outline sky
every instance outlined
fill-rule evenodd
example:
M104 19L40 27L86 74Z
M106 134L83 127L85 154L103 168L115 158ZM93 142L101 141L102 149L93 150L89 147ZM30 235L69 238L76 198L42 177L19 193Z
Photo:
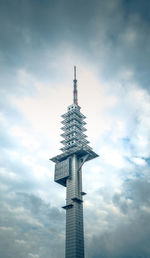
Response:
M0 0L0 258L57 258L64 257L65 245L65 212L61 207L65 205L65 188L54 182L54 163L48 159L60 153L61 115L67 111L67 106L72 104L73 76L73 66L77 65L78 98L82 113L87 117L86 122L87 133L90 146L101 156L85 164L83 168L83 189L87 194L84 198L84 215L85 249L86 258L150 258L150 170L150 79L149 75L150 59L150 2L146 0L85 0Z

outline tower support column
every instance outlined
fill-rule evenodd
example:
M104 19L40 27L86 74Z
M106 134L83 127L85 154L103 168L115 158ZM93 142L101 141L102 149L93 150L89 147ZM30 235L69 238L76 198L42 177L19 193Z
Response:
M82 177L82 173L80 169L79 171L79 161L76 155L72 155L71 168L71 174L69 178L67 179L66 208L66 220L66 251L65 258L84 258L84 236L83 217L83 204L81 192L82 192L82 181L81 183Z

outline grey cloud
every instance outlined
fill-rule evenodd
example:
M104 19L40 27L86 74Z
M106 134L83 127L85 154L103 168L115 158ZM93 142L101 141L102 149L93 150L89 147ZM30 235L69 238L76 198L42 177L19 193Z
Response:
M25 67L25 69L38 77L42 76L43 80L47 78L53 78L54 74L62 76L60 72L56 71L52 65L47 65L48 60L55 61L57 56L66 51L69 46L73 47L74 51L84 56L87 61L97 64L101 72L101 76L108 80L117 78L119 73L125 69L132 70L134 79L140 82L143 87L149 87L149 78L148 74L149 60L149 44L150 40L149 33L149 20L148 15L149 11L149 3L137 1L136 6L133 1L104 1L67 1L46 1L43 2L39 1L2 1L1 6L1 34L2 38L1 43L1 51L3 58L3 63L10 64L10 67Z
M117 1L115 6L111 9L110 13L105 11L104 14L99 16L95 25L95 38L92 39L91 44L91 52L93 48L93 57L97 62L100 66L100 76L108 80L116 80L120 75L123 71L128 70L133 72L133 76L130 80L133 78L143 86L149 88L148 70L150 57L149 52L149 44L150 40L149 33L149 22L148 15L144 17L145 9L149 10L149 3L138 3L135 7L134 1L121 1ZM120 77L121 82L125 82L129 79L124 74L124 77ZM107 6L109 7L108 1ZM148 11L145 12L148 14ZM132 6L130 3L132 2Z
M150 235L150 227L149 223L150 217L150 212L149 208L150 200L150 187L147 175L144 179L139 178L135 178L131 180L128 180L123 184L121 193L115 193L112 199L112 204L119 209L122 215L120 217L120 214L109 210L109 215L105 217L105 221L107 221L109 226L105 229L101 229L101 234L97 230L92 238L88 242L88 248L87 257L98 258L98 257L109 258L115 258L120 257L127 258L134 258L139 257L148 258L150 255L149 243Z
M121 193L120 194L116 193L113 197L112 200L115 206L117 206L120 210L122 212L125 214L132 211L133 213L135 209L135 211L139 212L144 208L142 207L146 207L148 208L150 204L150 184L148 178L149 177L139 178L138 177L136 178L125 181L123 185L123 189ZM129 203L128 201L129 199Z
M88 257L96 258L100 257L105 258L111 257L114 258L118 257L129 258L134 258L139 257L148 258L150 254L149 246L150 230L149 223L150 215L145 213L145 214L138 216L130 218L126 221L127 220L122 220L118 221L118 224L112 229L98 236L93 237L92 241L91 241L89 250L91 250Z
M63 245L64 239L63 235L64 231L64 214L54 207L52 207L36 196L29 194L23 193L19 193L12 197L10 204L8 199L1 200L1 205L0 210L1 214L0 225L1 253L2 257L9 257L13 258L20 257L25 258L29 257L29 253L36 254L42 258L50 256L51 257L60 257L63 252Z
M114 205L118 206L120 209L122 213L126 214L128 211L128 206L127 201L124 196L125 195L122 196L118 194L115 194L113 197L113 201Z
M93 224L93 231L91 226L86 226L91 233L93 237L87 239L87 258L96 258L100 257L107 258L115 258L120 257L127 258L134 258L139 257L148 258L150 255L149 243L150 235L150 228L149 224L150 216L150 198L149 169L148 165L144 167L139 166L139 170L137 174L133 172L135 172L137 168L136 166L128 175L126 174L119 192L113 193L110 187L110 192L108 192L107 186L100 189L97 193L99 197L99 204L96 211L91 212L95 214L88 214L88 219L92 226ZM99 222L96 227L96 221L100 221ZM126 172L122 171L121 176ZM91 218L95 218L93 222ZM113 170L112 173L116 173Z
M44 201L38 197L32 194L21 193L17 193L19 203L21 202L25 208L31 211L31 213L35 216L44 217L48 218L45 221L47 225L47 222L48 220L55 229L55 223L59 223L62 221L64 221L64 214L57 209L59 208L54 207L50 207L50 204L44 203ZM43 222L44 223L44 219Z
M11 156L11 152L15 151L19 153L22 152L22 156L26 155L26 154L25 150L18 145L13 142L13 146L11 146L10 147L10 142L8 137L8 142L7 146L5 141L4 147L0 149L0 182L5 185L12 191L24 191L31 192L38 189L40 187L42 187L42 183L35 179L33 175L33 168L29 165L28 165L21 160L12 158ZM47 186L47 182L45 182L45 190Z
M146 205L148 207L150 203L150 183L147 178L143 178L145 179L138 179L131 181L131 182L128 187L129 190L130 188L131 197L132 197L134 202L139 205L141 206L142 205Z

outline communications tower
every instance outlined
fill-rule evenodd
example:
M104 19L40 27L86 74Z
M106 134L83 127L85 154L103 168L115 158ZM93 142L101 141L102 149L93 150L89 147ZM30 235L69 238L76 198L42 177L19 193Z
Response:
M84 239L83 216L83 195L87 194L82 191L82 167L84 163L98 156L92 149L89 145L89 141L86 139L87 137L84 132L86 131L85 126L86 122L83 120L86 118L80 111L80 107L78 104L77 83L76 74L76 67L74 67L73 94L73 104L69 106L66 113L62 115L63 120L62 122L63 126L61 129L64 131L61 135L64 139L60 142L64 145L61 149L62 153L50 159L55 163L55 170L54 181L60 184L66 188L66 203L63 207L66 211L66 239L65 254L65 258L84 258Z

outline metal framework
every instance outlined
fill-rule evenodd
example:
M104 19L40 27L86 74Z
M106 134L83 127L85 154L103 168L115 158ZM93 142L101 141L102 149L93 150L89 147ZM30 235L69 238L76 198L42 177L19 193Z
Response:
M64 145L61 149L62 153L50 159L55 163L55 172L54 181L66 187L66 205L62 207L66 210L66 239L65 258L84 258L84 239L83 216L83 197L86 193L82 192L82 167L85 162L97 157L98 156L92 149L89 145L89 141L86 139L87 137L84 133L86 130L85 126L86 122L84 121L86 117L80 112L80 107L78 104L77 91L76 68L74 66L73 95L73 104L69 106L67 112L62 115L63 120L62 122L63 126L61 129L64 131L61 135L64 139L60 142Z

